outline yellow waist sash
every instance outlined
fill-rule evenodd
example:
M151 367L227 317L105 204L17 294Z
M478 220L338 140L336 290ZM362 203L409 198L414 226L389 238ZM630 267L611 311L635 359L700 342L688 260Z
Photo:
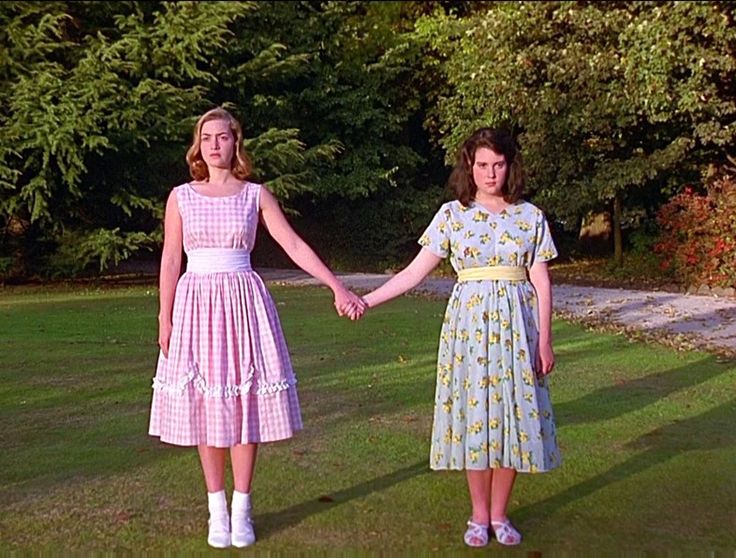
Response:
M458 272L458 282L472 281L477 280L500 280L521 281L526 280L528 276L526 267L522 266L500 266L495 266L477 267L460 270Z

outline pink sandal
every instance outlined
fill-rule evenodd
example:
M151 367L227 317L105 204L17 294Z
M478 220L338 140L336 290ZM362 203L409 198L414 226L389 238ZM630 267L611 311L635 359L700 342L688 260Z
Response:
M515 528L508 519L501 521L491 521L492 530L495 537L500 544L508 546L512 546L520 544L522 539L521 535Z
M471 547L483 547L488 544L489 536L489 526L476 523L470 519L467 523L468 527L464 535L464 540L465 544Z

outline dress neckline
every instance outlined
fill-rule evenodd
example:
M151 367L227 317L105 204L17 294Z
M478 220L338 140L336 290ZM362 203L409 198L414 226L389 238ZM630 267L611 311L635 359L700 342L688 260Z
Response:
M192 192L196 195L203 198L216 200L220 199L224 199L233 198L241 195L247 188L248 183L244 181L240 190L236 193L223 196L211 196L203 194L197 191L191 183L187 182L186 184Z
M509 210L517 205L517 203L513 203L508 205L499 211L493 211L488 208L475 200L471 200L471 205L476 208L480 209L491 215L498 216L505 214L509 214Z

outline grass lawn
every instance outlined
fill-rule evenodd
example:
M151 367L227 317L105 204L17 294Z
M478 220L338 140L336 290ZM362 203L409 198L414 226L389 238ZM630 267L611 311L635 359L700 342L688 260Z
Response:
M0 297L0 551L206 551L206 493L195 450L164 445L147 435L151 380L156 362L157 289L137 286L117 289L68 289L5 288ZM432 473L428 467L436 346L445 301L407 296L372 311L357 324L336 317L326 289L272 287L298 376L305 428L295 439L261 447L253 491L258 551L344 552L413 551L466 552L461 537L470 511L463 473ZM564 465L553 473L519 476L509 513L526 539L518 550L505 550L493 541L489 549L500 555L668 554L701 555L710 550L731 555L736 551L736 365L703 353L679 353L556 321L554 327L558 364L551 383Z

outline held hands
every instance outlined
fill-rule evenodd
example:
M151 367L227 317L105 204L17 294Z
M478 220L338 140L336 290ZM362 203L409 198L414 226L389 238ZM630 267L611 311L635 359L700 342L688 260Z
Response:
M335 291L335 298L334 305L339 316L345 316L352 320L356 320L361 318L368 306L364 300L354 293L343 288Z

